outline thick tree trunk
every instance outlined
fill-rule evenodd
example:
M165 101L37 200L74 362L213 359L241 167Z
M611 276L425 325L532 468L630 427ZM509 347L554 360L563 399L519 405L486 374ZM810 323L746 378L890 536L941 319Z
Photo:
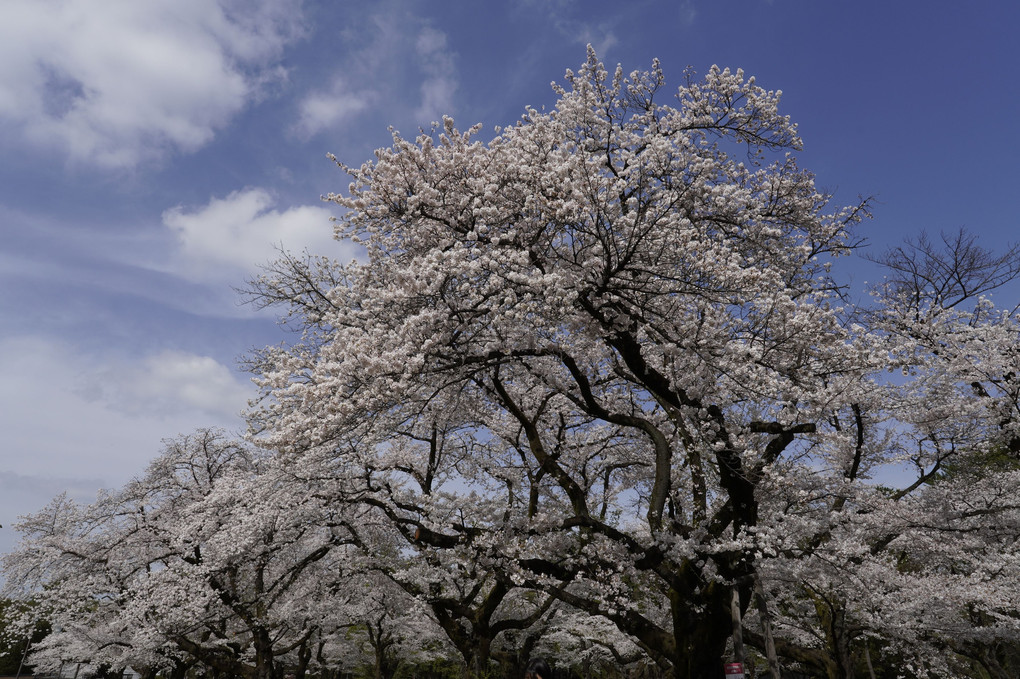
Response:
M781 679L781 673L771 623L771 617L760 578L756 575L754 581L754 593L761 620L762 631L771 679Z
M491 654L491 645L492 639L485 635L478 639L478 646L475 658L474 676L481 678L487 675Z
M673 596L673 612L674 634L676 642L671 679L723 679L724 652L732 632L730 609L730 587L709 585L699 599L703 602L702 612L698 613L691 610L691 598L678 594Z
M387 674L387 663L386 656L387 646L381 643L375 646L375 658L374 675L375 679L388 679Z
M856 675L855 663L851 648L851 639L846 626L846 613L841 607L835 607L828 622L830 641L833 656L835 672L831 679L855 679Z
M841 629L836 636L834 646L837 674L833 679L855 679L856 675L855 663L851 652L850 641Z
M257 628L253 634L253 643L255 654L255 679L276 679L274 663L272 643L268 631L262 628Z
M312 656L312 644L307 640L302 643L298 649L298 662L294 673L295 679L304 679L308 669Z
M472 643L470 647L460 649L464 662L464 679L482 679L488 675L489 665L491 658L491 645L492 639L485 635L478 635L471 638Z
M384 628L383 623L384 618L380 618L367 627L369 639L374 651L375 662L374 667L374 679L390 679L395 674L398 663L391 652L395 639L391 632Z
M706 630L702 632L692 632L683 639L678 639L678 652L672 672L672 679L722 679L727 633L720 639L717 634L712 634Z

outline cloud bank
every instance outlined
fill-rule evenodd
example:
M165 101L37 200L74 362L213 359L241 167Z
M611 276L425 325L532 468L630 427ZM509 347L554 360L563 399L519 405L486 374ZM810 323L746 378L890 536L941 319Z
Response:
M48 499L65 490L81 501L90 499L102 487L117 487L143 472L149 461L161 450L161 440L205 426L240 431L245 425L239 414L256 391L246 379L212 358L179 351L166 351L137 358L87 355L68 343L36 335L23 335L0 339L0 404L0 428L4 433L3 467L0 471L0 552L12 547L10 528L17 516L39 510Z

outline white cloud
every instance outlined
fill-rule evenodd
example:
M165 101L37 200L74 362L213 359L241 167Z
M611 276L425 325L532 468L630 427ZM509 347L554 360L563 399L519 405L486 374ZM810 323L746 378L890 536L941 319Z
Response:
M228 368L208 358L173 351L136 360L112 359L79 354L68 344L37 336L19 336L0 340L0 404L0 426L5 434L2 472L26 475L58 476L120 482L140 471L157 450L161 439L202 426L222 426L238 430L244 425L238 414L255 390L234 376Z
M0 404L0 426L5 433L5 448L13 453L4 459L5 467L18 473L34 473L53 469L49 462L63 461L74 469L93 456L108 460L143 459L157 451L132 449L116 443L144 431L146 439L161 438L202 426L242 427L241 413L255 389L246 379L212 358L181 351L165 351L136 358L85 355L66 343L46 337L21 335L0 339Z
M253 393L251 385L240 383L230 368L207 356L201 356L181 351L168 350L128 363L121 362L90 374L82 379L77 389L78 394L90 400L102 402L109 409L129 415L164 418L185 413L204 413L211 419L222 421L238 416Z
M208 142L217 131L258 94L261 83L281 76L280 67L272 63L285 44L299 35L299 0L263 0L257 3L222 0L104 0L101 4L84 0L6 0L0 25L0 117L11 140L21 139L71 160L112 168L128 168L172 150L193 151Z
M271 208L274 201L267 191L256 187L231 193L225 198L214 198L205 206L192 211L179 206L163 213L163 222L177 237L181 249L176 268L178 273L192 280L240 282L244 273L254 272L259 266L276 258L280 247L292 252L307 250L313 254L330 256L343 260L353 257L353 247L333 240L332 212L328 208L319 206L299 206L280 211Z

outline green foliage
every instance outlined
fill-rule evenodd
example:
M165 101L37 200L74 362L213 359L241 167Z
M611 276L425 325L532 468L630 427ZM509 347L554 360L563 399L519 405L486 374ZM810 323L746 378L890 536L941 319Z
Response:
M941 473L933 479L932 483L940 483L958 480L964 477L973 477L982 478L1003 472L1020 470L1020 456L1004 446L997 446L986 450L970 451L964 455L955 456L952 460L943 464Z
M456 659L434 659L427 662L411 663L407 662L401 663L394 674L393 679L461 679L464 674L463 664Z
M10 630L8 622L15 612L23 608L26 604L9 600L2 600L0 604L0 676L16 676L19 672L24 675L33 673L30 665L21 666L26 652L26 640L31 645L38 643L50 633L50 624L45 621L40 621L36 624L29 640Z

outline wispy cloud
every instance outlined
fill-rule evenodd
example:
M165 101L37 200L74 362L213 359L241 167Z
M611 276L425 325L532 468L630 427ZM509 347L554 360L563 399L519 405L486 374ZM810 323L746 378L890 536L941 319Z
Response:
M693 25L698 15L697 8L692 0L685 0L679 4L677 12L678 11L681 24L686 27ZM772 0L766 0L769 4Z
M367 109L371 103L378 95L374 90L355 91L347 80L337 76L329 89L309 93L299 104L299 117L295 127L297 132L303 137L307 138L321 131L336 127L349 121Z
M111 168L129 168L174 151L192 152L205 144L241 109L258 96L264 84L286 76L276 60L284 45L301 35L299 0L264 0L255 3L230 0L151 0L142 4L131 0L40 2L33 0L7 0L0 28L0 113L8 143L26 143L74 162Z
M540 12L547 15L552 26L569 41L581 45L592 45L598 55L603 56L619 42L613 27L618 23L613 19L603 19L595 22L590 19L591 14L584 5L573 0L557 0L553 2L544 2L540 0L521 0L521 6L530 12ZM623 11L630 12L637 11L632 3Z
M421 30L415 42L415 50L424 78L420 88L421 102L416 114L420 120L440 120L444 114L452 113L453 105L453 95L457 88L456 70L453 56L448 47L446 34L425 25Z
M411 124L421 126L455 112L455 95L459 82L455 51L450 47L447 34L413 12L413 4L397 0L390 0L377 5L364 15L350 17L350 23L336 35L340 48L337 71L325 80L326 84L313 86L298 103L294 131L304 137L322 132L341 131L357 118L378 111L386 111L385 124Z

